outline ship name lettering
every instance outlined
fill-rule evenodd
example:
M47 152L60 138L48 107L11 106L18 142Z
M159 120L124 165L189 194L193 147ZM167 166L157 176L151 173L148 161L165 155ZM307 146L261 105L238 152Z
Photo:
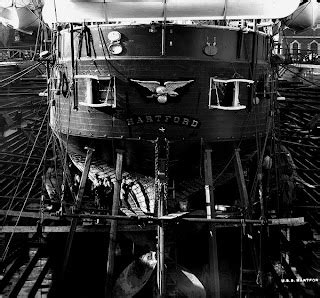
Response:
M189 124L189 119L187 118L183 118L182 125L184 125L188 126Z
M169 121L172 117L168 115L166 116L165 117L165 121L163 122L168 123Z
M144 122L141 117L138 117L137 120L137 124L143 124Z
M155 115L154 117L156 120L156 122L161 122L161 117L163 116L159 115Z
M126 119L128 126L139 125L155 123L161 123L179 125L187 127L195 128L199 128L200 126L200 121L196 120L196 119L185 116L181 116L161 115L134 115L130 118Z
M180 117L176 116L175 116L173 120L174 122L174 123L178 124L180 121Z
M146 115L145 118L146 118L146 122L148 123L152 123L153 121L152 116L148 115Z
M199 123L199 121L195 120L193 120L190 126L193 127L198 127Z

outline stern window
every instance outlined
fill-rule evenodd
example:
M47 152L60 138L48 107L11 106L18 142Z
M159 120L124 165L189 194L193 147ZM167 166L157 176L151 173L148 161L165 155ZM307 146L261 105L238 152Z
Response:
M209 104L209 109L235 110L239 110L247 108L241 103L246 102L251 95L251 91L252 85L255 81L244 79L224 79L210 78Z
M75 78L77 82L78 87L79 101L79 105L94 107L111 107L116 108L116 90L115 77L107 76L80 75L76 75Z

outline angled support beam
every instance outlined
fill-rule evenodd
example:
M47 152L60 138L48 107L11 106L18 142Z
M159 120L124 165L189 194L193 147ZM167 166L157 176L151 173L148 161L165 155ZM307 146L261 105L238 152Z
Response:
M91 163L92 155L94 151L94 149L86 147L87 151L87 154L84 166L84 169L81 177L79 189L76 199L76 211L80 208L82 200L84 194L85 186L87 179ZM70 253L74 235L76 231L78 220L78 218L73 218L71 223L70 230L68 236L65 250L63 266L62 267L61 277L61 281L63 281L65 276L68 264L69 258Z
M117 220L112 220L110 229L109 238L108 254L107 267L107 271L105 289L105 296L111 298L112 296L113 275L114 269L114 259L116 246L117 230L118 224ZM116 169L116 179L114 187L113 201L112 208L112 215L114 216L118 215L120 196L122 177L122 171L124 150L117 150Z
M27 249L23 249L13 262L10 267L6 270L4 275L0 282L0 293L2 293L5 288L6 288L15 272L16 272L21 265L26 261L28 256L28 252Z
M243 171L241 160L239 152L240 151L237 147L237 149L235 149L235 155L234 164L237 182L241 200L241 206L245 208L246 218L251 218L251 206L249 200L248 192L247 191L246 184Z
M34 268L39 259L41 255L41 249L38 249L36 253L30 261L25 269L17 282L11 291L8 297L12 298L14 297L18 297L18 295L20 291L25 283L30 274Z
M46 263L45 264L37 278L35 282L28 295L28 298L30 298L35 297L46 275L47 274L50 267L50 259L47 259Z

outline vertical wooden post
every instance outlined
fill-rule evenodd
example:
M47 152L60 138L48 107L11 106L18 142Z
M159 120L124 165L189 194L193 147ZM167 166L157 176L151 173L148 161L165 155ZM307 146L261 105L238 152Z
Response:
M117 220L111 220L111 224L109 236L108 256L107 267L106 283L105 288L105 297L112 297L113 272L114 270L114 260L116 244L117 230ZM116 179L114 189L113 200L112 211L112 215L118 215L120 196L121 188L122 172L123 158L124 150L117 150L116 169Z
M209 269L210 279L213 279L213 283L210 283L209 287L210 286L208 295L209 297L220 298L220 283L219 278L218 257L217 248L216 233L216 229L213 224L209 224ZM212 166L212 158L211 160L212 149L205 149L204 163L205 177L205 186L206 204L207 218L210 219L214 216L215 212L214 196L213 189Z
M87 155L85 160L84 169L81 177L78 194L77 194L75 206L76 208L75 213L80 208L85 188L85 186L87 179L90 167L92 156L94 149L86 147L87 151ZM65 275L69 259L72 244L78 221L78 219L77 218L73 218L71 224L70 230L68 236L65 251L64 259L61 276L61 280L63 283Z

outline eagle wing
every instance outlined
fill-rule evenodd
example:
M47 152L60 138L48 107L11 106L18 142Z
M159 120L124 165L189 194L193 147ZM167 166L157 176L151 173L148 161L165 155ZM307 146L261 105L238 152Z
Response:
M174 91L176 89L183 87L189 83L193 82L195 80L189 80L187 81L168 81L164 83L164 85L166 88L168 92L168 93Z
M154 81L146 81L134 80L132 79L130 80L148 89L152 92L156 92L156 88L160 86L160 82Z

